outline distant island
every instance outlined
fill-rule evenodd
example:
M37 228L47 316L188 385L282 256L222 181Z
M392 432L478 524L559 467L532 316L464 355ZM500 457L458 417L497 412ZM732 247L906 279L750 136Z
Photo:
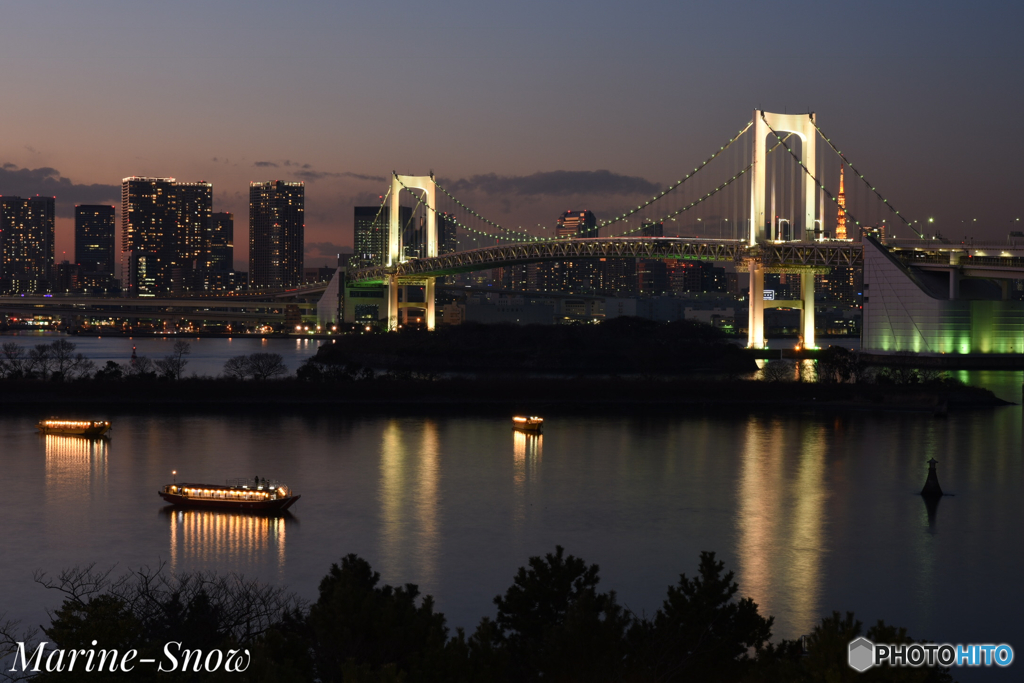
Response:
M871 367L857 354L837 346L821 350L814 361L759 361L710 325L689 321L661 323L635 318L620 318L597 325L559 326L467 325L428 332L421 330L341 335L293 371L277 353L257 353L229 358L220 377L187 376L189 344L179 340L169 356L155 361L140 356L121 366L111 361L98 369L65 339L27 349L7 342L0 353L0 403L5 409L73 415L102 410L126 411L298 409L355 412L405 411L507 414L511 412L545 413L674 412L697 409L808 410L917 410L943 414L951 408L1007 405L986 389L968 386L937 371L915 368L911 357L895 356L890 367Z

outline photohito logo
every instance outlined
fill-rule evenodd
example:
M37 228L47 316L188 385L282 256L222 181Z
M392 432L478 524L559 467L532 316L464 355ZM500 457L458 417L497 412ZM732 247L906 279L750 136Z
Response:
M849 642L848 661L850 667L859 672L863 672L872 667L887 664L891 666L909 666L913 667L938 665L947 667L954 666L993 666L1006 667L1012 663L1014 656L1013 648L1005 644L973 644L969 645L937 644L906 644L900 645L876 644L865 638L861 637Z

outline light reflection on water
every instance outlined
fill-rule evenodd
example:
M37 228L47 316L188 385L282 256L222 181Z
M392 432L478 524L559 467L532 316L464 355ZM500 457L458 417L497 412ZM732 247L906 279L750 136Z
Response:
M67 502L81 502L87 492L92 492L96 486L105 490L107 479L108 441L104 439L91 439L82 437L47 434L45 438L45 449L46 493L48 500L56 504Z
M559 544L578 557L601 565L602 589L615 589L630 610L651 615L683 571L692 576L700 550L715 550L746 595L775 617L775 637L797 637L830 611L852 609L868 624L879 618L909 628L913 637L956 642L1024 641L1016 607L1023 599L1024 552L1013 540L1024 521L1021 407L1011 406L988 410L952 411L943 419L928 413L885 412L737 414L719 408L674 414L576 417L547 416L544 437L512 432L507 417L349 417L330 414L111 416L116 429L109 443L63 437L39 438L29 417L0 416L0 469L11 486L5 492L5 524L0 526L1 611L41 623L53 599L33 587L32 574L90 562L128 567L167 561L177 570L238 571L284 585L311 599L328 567L349 552L361 555L391 584L414 583L435 596L450 625L470 628L493 611L492 597L508 588L517 566ZM281 478L303 495L289 517L277 519L200 510L165 516L156 493L174 470L194 481L216 481L247 474ZM947 496L931 514L919 494L931 456L939 461L939 477ZM1020 392L1021 372L997 374L1000 390ZM1001 599L989 600L988 586L998 587Z
M518 431L513 431L513 450L514 468L513 483L515 502L513 521L517 534L521 532L526 520L529 506L528 497L540 483L540 471L543 442L543 436L539 434L529 434Z
M381 510L380 553L387 563L401 572L416 572L425 584L433 584L437 579L441 527L439 516L440 453L437 423L429 419L423 421L418 429L404 429L399 420L390 420L384 430L380 452L380 486L378 498Z
M741 466L737 522L739 570L736 576L744 594L752 597L764 613L775 614L784 611L797 629L808 630L818 616L822 589L822 555L826 552L824 503L827 495L824 457L826 433L821 425L807 425L800 434L795 434L779 422L751 416L746 425Z
M168 517L170 533L170 568L173 573L182 565L220 570L224 567L233 567L239 572L276 564L277 572L282 577L285 565L287 516L274 516L205 510L168 508L163 512Z

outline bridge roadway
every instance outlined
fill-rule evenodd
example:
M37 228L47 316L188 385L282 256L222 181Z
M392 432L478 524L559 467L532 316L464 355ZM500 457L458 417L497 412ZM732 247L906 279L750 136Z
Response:
M306 318L315 312L316 304L308 302L257 301L247 297L141 298L111 297L55 294L51 295L0 296L0 312L5 313L74 316L106 316L112 318L175 320L184 319L196 319L232 322L284 322L286 318L285 307L296 306ZM295 291L288 293L273 293L258 296L273 297L281 295L295 296Z
M768 268L822 268L860 265L864 256L861 244L846 241L762 243L752 247L742 240L669 237L618 237L614 238L576 238L495 246L425 258L410 259L393 266L379 266L350 270L346 279L353 285L385 284L391 277L398 276L400 284L411 283L428 278L499 267L557 260L609 258L678 259L724 262L743 262L753 258Z
M764 242L751 247L743 240L669 237L623 237L615 238L579 238L488 247L429 258L411 259L392 267L381 266L349 270L346 279L351 286L385 285L395 276L400 284L421 284L429 278L505 266L559 260L618 258L675 259L732 262L743 268L752 260L766 271L816 269L863 265L863 245L845 241L800 242ZM315 316L316 300L329 287L328 283L318 283L295 289L215 297L133 298L78 295L52 295L0 296L0 312L72 316L105 314L112 318L183 319L280 322L286 319L285 306L298 306L306 320ZM890 253L905 264L928 270L956 270L964 277L1004 279L1024 279L1024 245L986 244L950 244L927 240L887 242Z

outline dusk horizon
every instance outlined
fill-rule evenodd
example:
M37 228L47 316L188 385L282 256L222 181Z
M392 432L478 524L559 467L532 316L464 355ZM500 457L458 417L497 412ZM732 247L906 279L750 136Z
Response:
M921 9L869 3L848 11L790 3L773 11L749 1L707 7L667 3L494 7L449 3L428 10L412 3L380 12L370 5L305 2L284 8L228 2L118 11L119 2L92 3L91 7L55 2L14 4L0 53L8 64L7 88L35 94L22 106L6 108L6 136L0 148L0 195L57 196L57 261L73 256L71 208L79 202L120 205L120 180L135 175L213 182L215 211L233 212L240 229L246 224L249 181L302 180L307 185L306 237L309 265L320 265L335 247L353 245L352 206L378 204L392 172L436 176L463 185L460 197L485 216L513 227L552 226L562 210L590 209L602 220L659 192L711 154L749 121L755 108L778 112L816 111L819 126L904 215L920 221L934 218L944 235L1001 241L1017 217L1015 164L1024 136L1016 122L1024 97L1011 83L1024 67L1024 50L1009 29L1023 13L1014 3L967 7L944 2ZM559 173L565 182L554 188L531 187L530 176ZM369 27L391 16L394 39L381 41ZM20 29L43 4L50 8L45 26ZM245 263L246 240L236 239L236 262ZM599 186L588 183L596 171L607 172Z

